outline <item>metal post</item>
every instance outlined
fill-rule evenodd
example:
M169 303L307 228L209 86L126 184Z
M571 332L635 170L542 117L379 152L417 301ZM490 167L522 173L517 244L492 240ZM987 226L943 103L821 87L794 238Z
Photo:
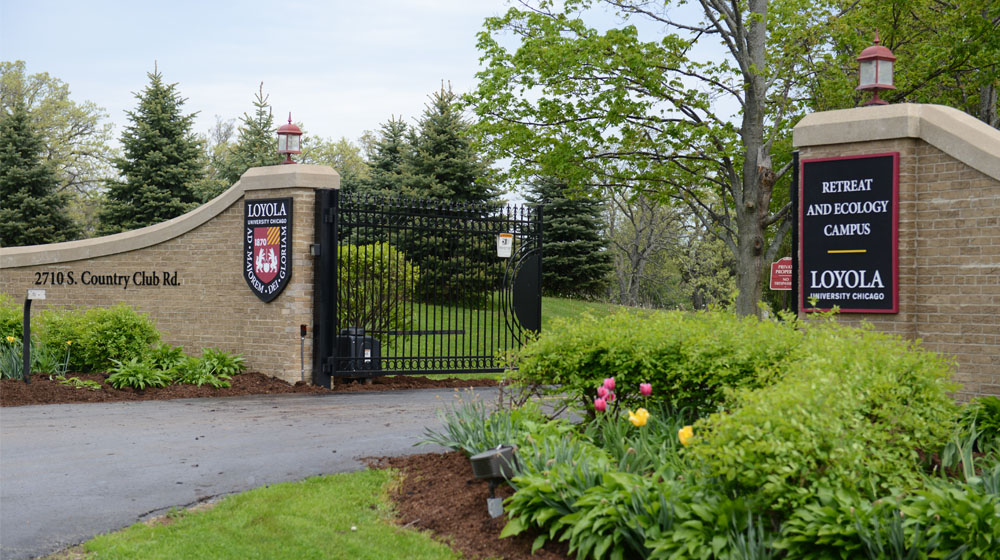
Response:
M331 389L336 366L335 351L337 320L337 253L338 249L337 230L338 189L321 189L316 191L316 240L319 246L319 253L315 269L315 306L313 330L313 383Z
M300 380L305 382L305 375L304 352L304 347L307 331L307 325L302 324L304 325L300 325L300 355L301 371Z
M30 384L30 368L31 362L30 351L31 347L30 328L30 309L32 299L29 297L25 299L23 315L22 346L23 367L22 372L22 378L26 384Z
M31 302L36 299L42 300L46 299L46 293L44 289L28 289L24 305L23 318L22 343L22 352L23 364L22 377L26 384L30 384L31 362L30 312Z
M800 179L799 172L799 151L795 150L792 155L792 178L790 186L790 195L792 219L792 288L791 293L793 301L793 308L798 315L800 309L801 299L799 295L799 251L798 242L800 233L799 230L799 183Z

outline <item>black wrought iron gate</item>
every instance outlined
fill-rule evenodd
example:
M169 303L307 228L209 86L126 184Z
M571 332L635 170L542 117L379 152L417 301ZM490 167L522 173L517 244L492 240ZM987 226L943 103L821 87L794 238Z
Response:
M333 189L317 192L317 234L319 254L315 288L317 301L314 334L314 383L329 387L332 377L369 377L388 374L501 372L500 355L523 344L528 331L541 330L541 259L542 215L535 207L444 203L437 201L385 197L345 195Z

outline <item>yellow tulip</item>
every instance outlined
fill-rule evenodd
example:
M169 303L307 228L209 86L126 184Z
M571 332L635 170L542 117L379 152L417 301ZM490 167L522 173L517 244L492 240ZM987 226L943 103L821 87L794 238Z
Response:
M678 435L680 442L686 447L693 436L693 428L690 424L682 428L678 431Z
M13 343L15 340L16 339L12 336L7 336L6 338L9 343Z
M69 339L66 343L68 346L72 344L72 341L70 340Z
M629 421L637 427L641 427L647 424L649 415L648 411L644 408L640 408L634 413L630 410L628 411Z

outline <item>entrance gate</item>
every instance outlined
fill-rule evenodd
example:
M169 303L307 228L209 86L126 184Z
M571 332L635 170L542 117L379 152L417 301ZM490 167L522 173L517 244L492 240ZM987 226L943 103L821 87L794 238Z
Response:
M329 387L333 377L365 378L388 374L502 372L501 354L524 345L528 332L541 330L541 260L542 218L540 210L532 207L452 203L438 201L343 194L336 190L317 191L317 235L319 256L316 283L315 352L314 383Z

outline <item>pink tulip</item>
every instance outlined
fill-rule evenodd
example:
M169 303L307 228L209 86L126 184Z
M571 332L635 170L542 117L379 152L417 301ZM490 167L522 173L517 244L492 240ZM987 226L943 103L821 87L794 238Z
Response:
M595 411L602 412L606 411L607 407L607 402L602 398L597 398L594 402Z
M610 391L613 391L615 388L615 382L614 378L606 378L603 383L603 386Z
M650 383L640 383L640 391L641 395L647 397L651 395L652 391L652 387Z
M608 403L609 402L613 402L615 399L615 393L611 392L610 391L606 399Z
M610 392L608 389L603 386L599 386L597 390L597 395L602 399L606 399L608 396Z

